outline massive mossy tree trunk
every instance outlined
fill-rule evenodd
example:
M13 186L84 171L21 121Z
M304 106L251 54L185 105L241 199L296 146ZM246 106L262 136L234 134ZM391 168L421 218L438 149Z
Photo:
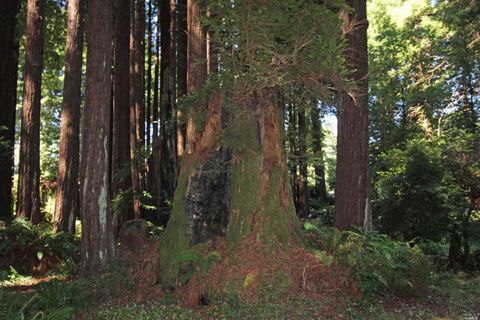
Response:
M347 24L346 36L347 44L345 57L347 65L356 84L356 91L352 93L355 98L346 93L340 93L340 104L338 110L337 164L336 173L335 207L334 226L340 229L344 229L352 226L363 227L368 214L368 191L369 187L368 170L368 87L367 74L368 70L367 49L367 33L366 0L350 0L346 2L354 9L351 13L345 13Z
M144 91L143 87L144 81L144 67L143 60L144 52L143 48L144 36L144 0L131 0L130 9L130 148L131 170L132 186L134 195L133 200L134 218L141 218L141 198L143 182L143 166L141 156L144 138Z
M0 2L0 43L3 43L0 47L0 152L0 220L11 219L12 215L12 188L13 180L15 124L16 94L16 88L18 65L18 40L16 36L17 15L19 8L20 0L11 0Z
M27 5L26 39L25 58L24 85L23 98L19 172L18 185L17 210L17 216L26 218L35 224L39 223L41 219L40 204L40 192L39 188L40 180L40 120L41 86L43 59L44 18L45 4L45 0L28 0Z
M96 275L114 254L114 247L110 208L109 141L111 98L111 51L112 29L112 2L103 0L90 0L88 8L87 41L87 70L82 147L81 186L82 239L81 250L81 271L83 275L90 276Z
M69 0L67 3L67 17L68 15L65 71L64 92L60 133L60 156L57 177L57 185L55 209L55 218L54 231L74 232L74 226L75 216L78 209L78 183L80 132L81 78L82 70L83 32L83 21L85 0Z
M129 51L130 11L130 0L116 0L115 5L115 10L114 61L113 107L112 160L112 166L111 189L112 198L118 196L122 190L125 191L131 187L131 174L125 174L125 168L129 167L130 161L130 138L129 134L130 120L130 106L129 99L130 77L128 66L130 62ZM114 212L113 219L114 231L117 234L123 222L133 217L132 207L124 208L119 212Z
M206 119L202 124L199 118L193 118L200 122L196 129L195 149L185 155L175 196L173 210L161 248L160 261L160 275L163 285L167 288L173 287L179 272L179 265L175 263L175 256L193 245L213 240L218 236L226 237L229 250L233 255L243 239L251 236L267 248L271 252L281 248L287 248L299 242L298 227L289 181L282 141L283 119L283 109L274 90L265 89L260 92L248 94L248 100L242 95L244 105L240 106L220 93L213 93L208 103Z

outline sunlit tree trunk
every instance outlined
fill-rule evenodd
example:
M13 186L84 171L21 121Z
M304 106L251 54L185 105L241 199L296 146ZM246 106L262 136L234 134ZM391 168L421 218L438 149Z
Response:
M20 0L0 1L0 44L0 84L0 141L5 144L0 146L0 220L11 220L13 206L12 199L13 171L14 161L15 117L17 90L18 54L19 46L15 31L17 23L17 15L20 5Z
M80 192L82 219L81 270L82 274L86 276L97 275L100 270L114 254L114 246L110 205L109 149L109 139L111 99L111 61L112 19L112 2L103 0L90 0L88 7L87 40L87 72L83 128L81 178Z
M179 0L177 4L177 30L176 34L177 42L177 86L177 94L180 99L187 94L187 45L188 41L187 32L187 0ZM179 164L184 153L186 140L186 129L185 112L182 110L177 110L176 114L177 124L177 157L178 159L177 164Z
M344 13L347 24L346 31L347 46L345 54L346 63L356 84L356 89L353 93L354 99L347 93L340 93L340 104L338 110L337 164L336 175L334 226L340 229L345 229L352 226L363 227L365 220L369 220L368 213L368 190L369 186L368 171L368 87L367 74L368 70L367 49L367 39L366 0L348 0L347 4L354 10L350 13Z
M45 4L45 0L28 0L27 5L26 39L25 56L24 85L23 99L21 133L19 173L18 184L17 211L17 217L24 217L28 219L34 224L39 223L41 219L39 186L40 182L40 161L39 157L40 137L40 117L41 85L43 61L44 16Z
M78 209L78 194L79 146L80 142L79 139L81 92L82 56L83 46L83 25L84 7L85 1L81 0L69 0L67 3L67 17L68 15L65 71L64 88L60 134L60 154L57 178L57 185L55 209L55 215L54 232L74 232L74 227L75 215Z
M206 35L200 23L200 9L196 0L187 0L187 28L188 32L187 71L187 94L190 95L194 94L201 89L205 82L207 74L207 67L206 63L197 63L200 61L206 61ZM188 106L187 114L186 143L186 153L192 153L195 148L195 144L197 141L197 129L195 125L194 118L197 110L201 105L196 104L194 105Z
M125 191L131 187L131 174L125 174L125 168L130 166L130 118L129 114L130 110L129 95L130 80L129 67L130 59L129 52L130 12L130 0L116 0L115 5L115 20L114 24L115 28L114 43L114 74L113 93L114 97L113 104L112 165L111 190L112 199L119 195L121 190ZM113 214L113 225L115 234L117 234L123 222L133 217L133 212L131 206Z

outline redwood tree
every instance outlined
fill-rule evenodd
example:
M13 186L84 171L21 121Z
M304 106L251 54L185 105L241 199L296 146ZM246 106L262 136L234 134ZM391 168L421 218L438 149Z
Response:
M176 31L177 55L176 59L177 75L177 94L180 99L187 94L187 45L188 41L187 32L187 0L178 0L176 13L177 19L176 18L177 26ZM177 137L177 160L178 165L184 153L186 138L186 130L185 111L177 109L176 115Z
M125 168L129 167L130 163L130 105L129 98L130 78L129 69L130 57L129 53L130 11L130 0L116 0L115 5L115 18L114 25L115 29L114 42L114 56L113 111L112 115L113 119L112 150L112 166L111 189L112 199L119 195L123 191L127 191L131 186L131 178L130 174L124 175ZM114 231L118 232L123 222L134 216L131 206L126 208L119 208L120 212L114 212L113 217Z
M55 210L55 217L54 231L74 232L74 228L75 214L78 208L78 199L79 139L80 115L81 93L82 57L83 45L83 21L85 0L69 0L67 3L67 33L64 90L60 134L60 156L57 177L57 184Z
M234 259L242 244L256 247L248 254L269 256L285 253L301 243L298 223L290 187L283 146L283 89L292 91L292 83L305 84L313 89L323 89L318 84L329 79L325 77L340 68L336 56L329 54L330 50L320 50L321 45L337 49L337 15L315 1L309 1L304 5L295 0L245 1L236 6L211 5L211 19L219 18L218 29L214 22L210 26L222 67L206 81L207 60L205 31L200 22L207 10L194 0L189 0L188 5L188 87L191 98L188 110L187 146L182 163L172 213L160 248L159 275L164 288L174 287L178 276L185 271L178 262L178 256L188 249L195 250L197 244L207 243L214 250L217 236L225 238L232 264L243 264L243 259ZM222 33L225 28L238 30L237 34ZM295 61L302 61L303 68L299 69ZM222 10L222 15L217 15L215 10ZM324 24L318 25L318 19L322 19ZM281 19L271 20L277 14ZM303 50L295 50L299 44ZM292 24L300 27L291 29ZM318 66L318 61L326 62Z
M159 138L160 166L160 172L156 179L160 178L161 184L160 189L163 195L163 201L173 197L175 182L177 174L176 157L177 153L175 141L174 105L175 101L175 41L175 21L174 17L175 13L175 6L173 1L161 1L160 8L161 49L160 68L160 134Z
M18 65L18 39L16 36L17 15L19 8L20 0L11 0L0 2L0 43L3 43L0 47L0 209L0 219L10 219L12 216L12 185L14 160L13 156L14 150L15 122L16 92L16 88Z
M298 160L299 165L298 198L298 203L297 212L298 216L304 218L308 216L309 212L309 197L310 193L307 180L308 174L308 167L307 144L307 128L305 110L304 106L299 106L298 111L298 135L299 139Z
M132 186L134 194L133 202L134 218L141 218L141 197L143 182L143 165L141 162L141 152L144 141L144 51L145 15L144 0L132 0L130 3L130 100L130 150L131 170Z
M322 145L322 129L320 113L320 107L316 101L312 106L311 112L312 132L312 149L315 158L314 162L315 180L315 186L313 192L314 196L325 200L327 196L326 187L325 174L325 170L323 154Z
M41 219L40 204L40 192L39 188L40 180L40 161L39 157L40 137L40 118L41 86L43 59L44 18L45 4L45 0L28 0L27 5L26 37L25 56L23 100L21 124L19 175L18 182L17 216L27 218L34 224L39 223Z
M114 247L110 207L109 154L109 143L111 92L111 61L112 19L112 2L103 0L90 0L88 8L87 41L87 72L83 129L81 179L81 194L80 198L82 218L81 271L83 275L90 276L96 275L100 268L104 266L114 253Z
M340 229L344 229L352 226L363 227L365 220L369 220L368 214L368 190L369 186L368 177L368 86L367 75L368 71L367 48L367 33L366 0L348 0L347 3L352 7L353 11L348 13L344 11L343 15L346 21L344 31L347 42L345 57L347 66L356 85L355 90L349 93L345 92L341 93L339 98L338 117L337 156L334 226Z

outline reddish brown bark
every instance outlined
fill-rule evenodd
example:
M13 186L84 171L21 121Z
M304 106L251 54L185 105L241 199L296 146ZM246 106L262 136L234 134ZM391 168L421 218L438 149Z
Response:
M112 21L112 2L101 0L90 0L88 8L87 41L87 72L83 129L82 153L81 188L82 228L81 267L82 275L91 276L97 275L100 270L114 254L114 247L110 207L109 176L109 141L111 90L111 59Z
M187 94L187 45L188 41L187 32L187 0L179 0L177 4L177 30L176 35L177 41L177 93L179 98ZM186 137L186 129L185 112L182 110L177 110L176 114L177 122L176 120L177 128L177 150L178 164L183 155L185 147Z
M15 29L17 24L17 15L19 8L20 0L0 1L0 44L0 84L0 141L5 144L0 146L0 219L5 220L10 220L12 216L12 190L13 180L15 124L16 94L16 88L18 65L18 40L15 33Z
M17 216L27 218L34 224L39 223L41 219L39 186L40 180L39 150L40 142L40 120L41 78L43 62L43 44L44 32L43 27L45 4L45 0L28 0L27 5L26 39L25 58L24 83L22 115L22 122L20 148L20 156L17 205Z
M74 232L74 222L76 213L78 209L78 191L79 149L80 105L81 103L81 82L82 66L83 32L84 0L69 0L67 3L67 35L64 88L64 92L60 133L60 154L57 177L57 183L54 224L54 232L64 231L65 232Z
M131 0L130 11L130 83L130 154L131 164L132 186L134 194L133 205L135 219L141 217L141 197L143 181L142 165L140 156L143 145L144 129L144 116L143 112L144 108L143 100L144 96L143 83L143 73L144 67L143 63L144 21L144 0Z
M340 94L340 104L338 110L337 164L336 173L335 207L334 226L340 229L344 229L352 226L363 227L365 218L368 190L369 186L368 179L368 87L367 74L368 70L367 49L367 39L366 0L348 0L347 4L353 8L353 12L346 14L349 26L353 26L350 30L346 30L347 47L345 54L347 66L351 71L351 75L356 84L355 101L346 93Z
M113 104L112 165L112 178L111 187L112 198L114 198L119 194L121 190L125 191L131 187L131 176L119 175L130 163L130 107L129 96L130 80L129 67L130 59L129 55L130 9L130 0L116 0L115 13L114 66L114 82L113 91L114 97ZM133 212L131 207L118 212L114 212L113 219L114 232L117 233L124 221L133 218Z
M188 95L194 94L201 89L205 82L207 73L206 54L206 36L200 22L200 8L196 0L187 0L187 16L188 40L187 65L187 91ZM192 153L195 148L195 141L197 141L198 130L195 126L194 120L195 114L195 109L202 106L191 105L187 111L186 148L186 153Z

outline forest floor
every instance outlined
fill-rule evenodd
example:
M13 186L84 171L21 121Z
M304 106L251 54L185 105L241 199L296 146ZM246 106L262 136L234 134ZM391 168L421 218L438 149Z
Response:
M306 267L302 269L299 276L279 281L268 281L269 277L253 286L246 286L248 274L239 290L225 290L218 292L214 287L201 296L196 295L193 303L187 299L192 288L187 285L181 286L176 293L165 292L156 281L158 249L158 242L154 236L142 245L118 250L118 256L102 276L90 279L82 279L67 271L64 275L46 274L42 276L23 276L13 271L8 280L0 281L0 319L79 319L83 320L112 319L132 319L136 320L159 319L354 319L449 319L480 320L480 275L446 272L438 272L428 287L416 288L414 293L404 298L385 292L373 295L363 294L356 286L354 275L345 273L343 268L335 265L320 265L313 277L305 277ZM221 268L223 263L219 262L209 270L213 278L220 277L226 270ZM303 265L301 253L292 254L292 265ZM369 272L373 275L380 270L373 267ZM220 255L225 254L218 248ZM295 281L304 282L295 285Z

